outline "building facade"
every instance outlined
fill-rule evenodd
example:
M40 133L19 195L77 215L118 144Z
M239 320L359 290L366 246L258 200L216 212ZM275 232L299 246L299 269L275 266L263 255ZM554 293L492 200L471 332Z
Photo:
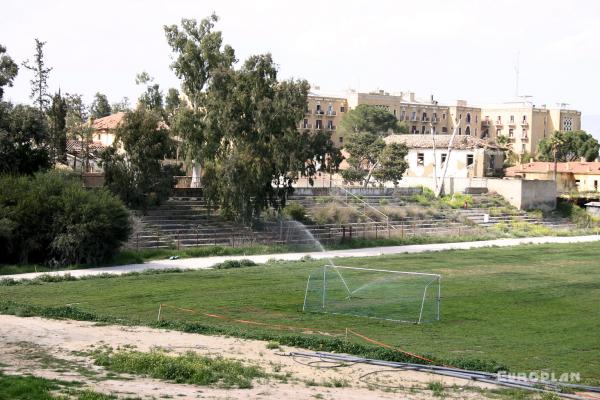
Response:
M473 136L463 135L454 139L451 152L447 149L452 135L436 135L435 140L429 135L412 135L390 135L383 139L388 143L401 143L406 145L409 151L407 156L408 168L405 176L424 178L442 177L446 171L446 177L465 178L473 178L493 176L498 176L502 172L504 160L504 149L491 140L478 139Z
M565 193L574 191L585 192L598 192L600 189L600 162L563 162L557 163L556 174L556 181L557 191ZM531 162L507 168L505 176L518 178L526 180L554 180L554 163L550 162Z
M309 131L324 130L332 133L332 141L338 147L342 148L344 145L344 137L339 134L339 122L348 110L348 104L346 98L312 92L308 96L307 106L303 120L299 123L299 129L303 131Z
M549 109L544 106L537 107L530 103L523 101L483 107L481 111L482 119L482 136L495 138L506 137L512 151L518 154L525 154L536 155L540 140L550 136L555 131L572 131L581 129L581 112L564 108Z
M339 131L339 122L346 112L362 104L367 104L383 108L407 125L409 134L436 135L452 134L455 128L458 136L471 136L481 139L496 139L504 136L513 152L517 154L528 154L535 155L540 141L557 130L572 131L581 129L581 112L566 108L566 104L560 104L556 108L538 107L526 101L519 101L481 107L470 105L464 100L457 100L455 104L449 105L440 104L431 96L428 100L417 99L414 92L402 92L391 94L382 90L371 92L361 92L351 91L343 95L329 95L319 94L318 90L309 94L306 114L298 128L311 130L324 129L333 132L333 141L339 148L344 146L344 137Z

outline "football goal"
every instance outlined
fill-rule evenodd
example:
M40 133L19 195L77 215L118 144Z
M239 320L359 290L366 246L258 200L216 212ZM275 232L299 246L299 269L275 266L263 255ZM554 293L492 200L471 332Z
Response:
M309 274L306 286L303 308L303 312L318 312L366 317L401 322L417 323L438 321L440 317L441 285L441 275L428 273L410 272L354 267L325 265Z

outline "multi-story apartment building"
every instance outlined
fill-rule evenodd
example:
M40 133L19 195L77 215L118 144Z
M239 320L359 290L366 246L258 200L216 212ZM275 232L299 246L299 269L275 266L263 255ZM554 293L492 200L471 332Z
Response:
M344 138L338 129L340 120L347 111L363 104L373 105L385 109L407 125L409 134L451 134L456 127L458 135L468 135L483 139L495 139L500 136L505 136L515 153L520 154L526 153L535 154L540 140L557 130L567 131L581 129L581 112L565 108L564 104L552 109L545 106L537 107L526 101L512 102L496 105L480 107L469 105L462 99L451 105L439 104L432 96L427 100L416 99L414 92L403 92L391 94L382 90L367 93L352 91L344 95L322 95L318 91L309 93L306 115L299 125L299 129L317 130L321 129L333 132L332 139L337 146L344 147Z
M305 115L299 126L300 130L308 130L312 131L319 130L324 130L332 132L332 140L337 147L344 147L344 137L339 135L339 123L344 114L348 111L348 106L347 99L341 97L311 92L308 97L307 107L305 111Z
M481 111L482 119L482 132L483 136L495 138L503 136L508 138L508 142L515 153L520 154L528 153L534 155L541 140L547 137L557 130L564 131L581 130L581 112L560 107L555 109L550 109L544 106L537 107L527 101L522 101L482 107Z

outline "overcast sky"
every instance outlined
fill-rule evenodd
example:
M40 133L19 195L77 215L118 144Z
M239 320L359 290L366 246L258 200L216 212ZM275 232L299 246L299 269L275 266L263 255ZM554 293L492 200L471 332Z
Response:
M515 67L519 53L520 95L532 95L534 104L569 103L587 115L600 114L600 1L524 1L485 0L395 1L282 1L224 1L130 1L60 1L2 0L0 23L0 41L18 63L33 56L35 37L47 42L45 52L48 65L52 67L50 89L83 94L88 102L96 91L104 92L112 103L125 96L135 101L142 90L134 83L136 72L147 71L164 89L180 85L169 67L171 54L164 35L163 25L178 23L181 18L204 18L214 11L221 17L217 28L223 32L225 42L233 46L240 61L252 54L271 52L283 78L303 78L327 91L342 92L349 88L361 90L414 91L422 98L433 94L440 101L449 103L462 98L473 104L496 103L511 99L515 93ZM14 102L28 102L30 73L22 67L13 87L4 96Z

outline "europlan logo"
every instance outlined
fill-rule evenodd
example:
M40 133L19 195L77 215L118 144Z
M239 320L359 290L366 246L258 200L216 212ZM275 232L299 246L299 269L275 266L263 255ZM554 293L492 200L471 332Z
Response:
M530 372L515 372L499 371L497 374L499 381L507 382L516 381L538 382L541 383L547 382L560 383L576 383L581 381L580 372L571 372L559 373L542 371L538 372L534 371Z

